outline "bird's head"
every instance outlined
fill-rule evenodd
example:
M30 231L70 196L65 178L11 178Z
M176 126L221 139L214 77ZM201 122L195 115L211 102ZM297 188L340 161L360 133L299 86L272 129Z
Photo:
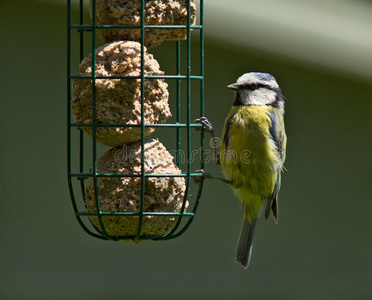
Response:
M270 105L276 107L284 107L284 101L282 96L280 87L273 76L267 73L251 72L250 73L246 73L237 79L237 82L229 85L227 87L234 90L236 94L234 105Z

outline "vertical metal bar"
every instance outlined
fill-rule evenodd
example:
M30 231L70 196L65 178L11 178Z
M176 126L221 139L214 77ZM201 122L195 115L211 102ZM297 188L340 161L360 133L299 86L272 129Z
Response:
M80 30L79 36L80 34L80 41L79 39L80 45L80 63L84 58L84 34L83 30ZM80 15L79 22L80 20L79 24L82 25L84 24L84 0L79 0L79 11Z
M191 23L191 17L190 15L191 11L190 4L191 0L188 0L187 3L187 109L186 107L187 113L187 118L186 122L187 126L187 170L186 185L185 194L183 202L182 209L181 213L183 213L184 208L187 200L190 184L191 162L191 125L190 127L191 121L191 101L190 103L191 95L191 31L190 27ZM182 215L179 218L182 219Z
M82 129L79 129L79 143L80 147L79 152L79 172L82 173L84 172L84 133ZM80 178L80 188L83 199L85 200L85 188L84 179L82 178Z
M94 237L102 239L106 239L105 237L96 234L92 232L86 227L79 214L73 189L71 171L71 152L72 148L71 141L71 84L71 0L68 0L67 3L67 162L68 182L70 197L72 203L76 218L78 222L85 232Z
M181 81L179 78L176 83L176 96L177 100L176 115L176 121L178 124L181 123ZM176 130L176 148L177 150L176 163L179 169L180 168L181 162L181 128L178 127ZM180 41L176 41L176 69L177 75L181 75L181 62L180 64L181 56L180 45Z
M92 130L93 148L92 146L93 156L93 175L94 191L97 210L97 214L101 230L103 235L108 239L115 240L115 239L107 233L103 223L101 211L100 207L98 190L97 177L97 151L96 130L97 126L96 113L96 73L95 75L96 69L96 0L92 0L92 48L91 46L92 54L92 113L93 117Z
M74 194L72 181L71 170L71 152L72 148L71 141L71 104L70 100L71 94L71 0L68 0L67 3L67 165L68 179L68 183L70 194L70 196L76 217L81 226L82 222L78 214L78 209L76 204L76 200Z
M200 0L200 23L201 27L200 32L200 73L202 80L201 78L200 85L200 116L204 116L204 74L204 21L204 0ZM201 134L201 139L200 143L201 147L201 167L203 170L204 166L204 159L205 161L204 152L204 132L202 129Z
M70 196L76 217L77 217L77 208L73 190L71 174L71 125L70 127L71 119L71 106L70 102L71 88L71 82L70 78L71 70L71 16L71 0L68 0L67 3L67 161L68 183L70 194Z
M202 77L201 82L200 93L200 112L201 116L204 116L204 1L200 0L200 25L202 25L200 31L200 74ZM203 186L203 180L201 180L195 202L192 212L194 215L190 217L185 225L175 234L171 234L176 230L172 230L170 234L166 236L166 239L172 239L177 237L183 234L191 224L193 220L199 204L200 202L201 194ZM202 169L204 166L204 136L202 130L201 139L201 159L202 157L201 163ZM188 100L188 109L190 104ZM190 92L189 87L187 92ZM191 70L187 70L191 72ZM188 176L189 178L189 173Z
M201 80L200 93L200 116L204 116L204 78L205 74L204 69L204 0L200 0L200 23L201 27L200 32L200 74L202 78ZM204 181L202 176L199 186L195 204L194 203L193 213L196 213L196 211L200 202L201 195ZM201 167L203 170L205 164L204 141L204 130L202 130L200 138L201 138L200 142L201 148Z
M141 197L140 208L139 221L137 233L135 237L135 241L139 239L141 233L143 222L144 203L145 193L145 114L144 110L145 86L145 76L144 72L145 68L145 54L144 50L145 36L145 27L144 29L145 21L145 0L141 0Z
M181 222L183 217L186 204L188 197L190 184L191 162L191 109L191 105L190 101L191 95L191 27L190 29L191 24L190 11L191 11L190 4L191 0L187 0L187 52L186 56L187 58L187 72L186 76L187 86L186 113L187 134L187 167L186 186L182 206L180 211L181 215L178 217L178 221L170 232L164 236L164 239L170 239L176 237L180 233L174 234L178 228ZM190 225L190 219L188 223ZM182 232L184 231L182 228Z
M79 168L80 173L84 173L84 133L82 129L80 129L79 132L79 142L80 148L79 159L80 163ZM81 30L79 34L80 54L80 63L84 58L84 32ZM84 24L84 0L79 0L79 4L80 20L79 24L82 25ZM85 200L85 194L84 189L85 189L84 185L84 181L85 180L81 179L80 184L82 196Z

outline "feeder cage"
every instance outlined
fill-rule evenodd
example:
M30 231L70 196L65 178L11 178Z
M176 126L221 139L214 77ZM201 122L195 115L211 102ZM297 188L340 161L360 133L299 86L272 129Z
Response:
M166 240L177 237L186 231L194 219L202 193L203 179L197 186L192 179L202 175L191 171L204 167L204 134L200 124L192 124L193 119L204 115L204 59L203 0L135 0L131 1L117 0L67 0L67 109L68 138L67 142L68 182L71 200L78 223L90 235L99 239L118 241ZM161 59L156 60L157 53L163 53L162 49L169 52L161 57L167 62L163 70ZM157 51L152 55L153 47Z

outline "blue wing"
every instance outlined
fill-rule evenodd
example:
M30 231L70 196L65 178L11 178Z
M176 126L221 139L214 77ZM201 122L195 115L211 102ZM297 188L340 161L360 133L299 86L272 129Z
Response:
M270 209L272 210L275 222L279 221L278 220L278 194L280 189L281 181L281 175L279 171L277 175L277 180L274 189L273 193L269 198L268 196L265 212L265 218L267 219L270 213ZM277 125L276 115L275 112L271 111L268 115L270 119L271 123L271 125L269 129L269 132L277 148L277 150L280 156L281 159L282 157L282 149L280 141L279 136Z
M277 126L277 122L275 113L272 110L269 114L269 117L271 121L271 125L269 129L269 132L276 145L278 151L280 155L282 151L278 134Z

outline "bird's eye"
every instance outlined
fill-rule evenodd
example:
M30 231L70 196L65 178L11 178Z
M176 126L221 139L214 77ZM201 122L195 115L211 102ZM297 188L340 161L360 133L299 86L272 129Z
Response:
M259 85L254 83L252 84L249 85L249 86L251 90L255 90L259 88Z

